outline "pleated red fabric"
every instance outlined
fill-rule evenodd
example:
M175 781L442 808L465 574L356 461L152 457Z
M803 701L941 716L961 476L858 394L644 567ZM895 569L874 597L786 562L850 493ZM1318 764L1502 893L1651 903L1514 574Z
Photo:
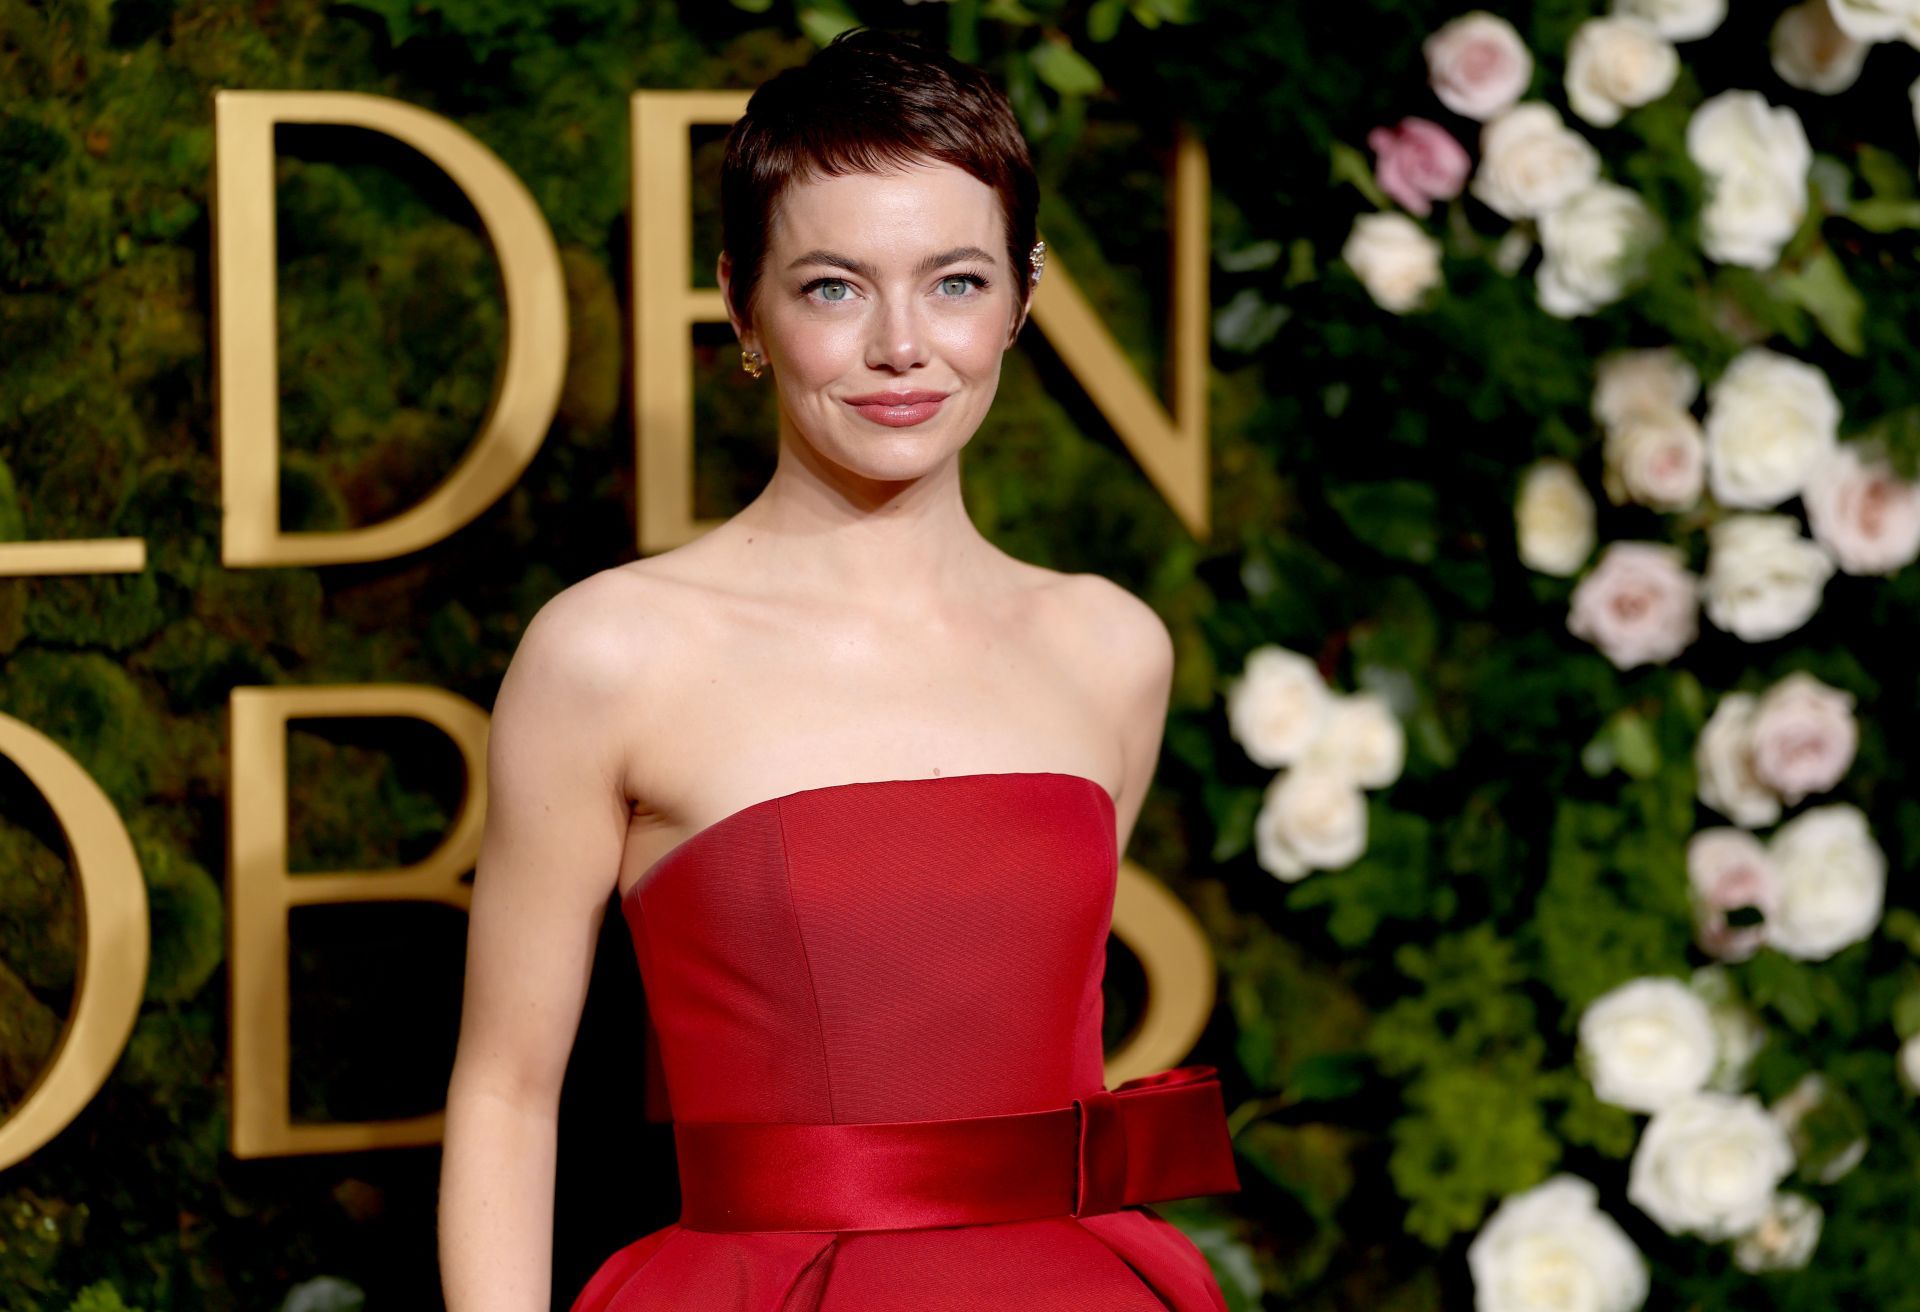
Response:
M808 789L748 806L697 832L651 866L622 902L645 986L659 1078L645 1094L649 1114L675 1119L684 1202L680 1219L613 1252L574 1299L570 1312L687 1308L718 1312L876 1312L891 1309L1225 1312L1225 1301L1200 1250L1144 1201L1238 1188L1213 1070L1187 1066L1104 1089L1101 983L1117 876L1113 801L1102 785L1077 775L1024 771L852 783Z

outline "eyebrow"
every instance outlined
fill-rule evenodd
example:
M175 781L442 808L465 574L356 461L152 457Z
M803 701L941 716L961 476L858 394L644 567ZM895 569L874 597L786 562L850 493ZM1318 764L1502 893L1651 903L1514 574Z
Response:
M789 270L811 265L824 265L842 268L864 277L877 278L875 270L868 264L855 258L823 249L817 249L801 255L789 265ZM992 262L992 255L976 246L961 246L932 255L921 261L915 272L922 275L940 267L962 261Z

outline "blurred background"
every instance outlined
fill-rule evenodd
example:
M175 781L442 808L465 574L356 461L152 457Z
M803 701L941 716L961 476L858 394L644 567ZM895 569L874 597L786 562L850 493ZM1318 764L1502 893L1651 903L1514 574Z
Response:
M1920 6L1901 0L1278 4L1257 0L372 0L8 3L0 14L0 542L144 538L142 568L0 578L0 712L52 738L103 790L132 838L150 904L151 957L133 1033L85 1110L0 1178L0 1310L437 1308L434 1146L243 1159L229 1152L228 714L236 686L420 683L488 705L526 620L554 592L635 554L629 95L639 89L749 89L854 23L922 30L1000 80L1038 152L1044 234L1144 379L1163 379L1170 353L1169 156L1182 131L1209 154L1210 523L1197 535L1167 503L1041 334L1028 331L962 464L974 521L1015 556L1119 580L1166 618L1180 654L1163 758L1129 854L1193 911L1218 960L1218 996L1190 1060L1221 1068L1244 1190L1155 1206L1206 1252L1232 1309L1920 1308L1913 1281L1920 1012L1920 799L1898 745L1920 731L1916 195ZM212 96L218 89L367 91L441 114L493 150L530 191L561 249L570 345L557 421L512 491L436 546L372 564L225 568L212 368ZM337 530L388 519L433 489L472 441L490 403L507 327L496 259L464 194L412 148L363 129L302 125L276 133L281 529ZM458 1015L465 919L443 905L296 907L289 959L294 1120L413 1117L442 1107ZM670 1126L641 1119L640 988L624 924L609 917L562 1109L553 1276L558 1308L612 1249L678 1215ZM467 786L458 750L433 726L399 719L295 720L286 738L291 870L381 870L421 859L444 837ZM84 951L67 838L38 789L0 762L0 1114L20 1106L58 1047ZM772 469L773 414L718 328L695 330L695 513L725 517ZM692 269L711 284L722 127L694 134ZM1107 1038L1117 1045L1146 1006L1139 961L1110 947Z

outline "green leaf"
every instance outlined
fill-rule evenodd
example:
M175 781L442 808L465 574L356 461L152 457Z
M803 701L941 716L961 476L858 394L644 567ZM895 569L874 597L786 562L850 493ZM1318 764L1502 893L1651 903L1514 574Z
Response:
M765 13L771 10L774 0L730 0L734 7L749 13Z
M1328 486L1326 496L1357 538L1388 557L1422 563L1430 562L1437 552L1437 490L1432 484L1410 480L1389 480L1377 482Z
M1861 356L1865 350L1862 332L1865 303L1859 292L1851 283L1831 248L1823 246L1794 271L1777 275L1773 281L1777 291L1808 310L1833 342L1850 355Z
M1380 210L1391 210L1395 208L1375 180L1372 168L1362 154L1354 148L1336 140L1330 146L1330 183L1348 182L1355 186L1371 202Z
M1248 287L1241 290L1228 303L1216 309L1213 319L1213 335L1216 342L1226 349L1249 355L1271 340L1292 314L1291 307L1267 302L1256 289Z
M818 45L825 46L842 32L859 25L860 20L843 0L810 0L798 10L797 19L803 32Z
M1906 199L1876 198L1856 203L1846 211L1845 217L1869 230L1882 233L1920 227L1920 201Z
M1099 91L1104 84L1098 70L1067 43L1055 39L1040 42L1028 56L1036 77L1063 96L1084 96Z
M1873 145L1862 143L1856 147L1856 158L1860 174L1876 198L1903 199L1914 195L1915 176L1911 167L1897 155Z
M1232 860L1252 844L1254 824L1262 799L1262 793L1256 789L1220 789L1210 786L1207 790L1207 803L1215 818L1216 836L1210 855L1215 864Z
M1117 33L1128 8L1128 0L1097 0L1088 12L1087 23L1089 38L1098 44L1111 40Z

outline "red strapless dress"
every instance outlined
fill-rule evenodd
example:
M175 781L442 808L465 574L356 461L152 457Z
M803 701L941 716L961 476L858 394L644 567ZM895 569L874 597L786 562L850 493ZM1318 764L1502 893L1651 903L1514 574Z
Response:
M622 901L644 983L683 1185L681 1219L614 1251L575 1298L570 1312L830 1312L887 1309L1048 1312L1224 1312L1226 1304L1202 1253L1146 1202L1238 1189L1215 1070L1187 1065L1104 1088L1101 986L1118 869L1113 801L1102 785L1077 775L1026 771L852 783L803 790L746 807L693 834L652 866Z

